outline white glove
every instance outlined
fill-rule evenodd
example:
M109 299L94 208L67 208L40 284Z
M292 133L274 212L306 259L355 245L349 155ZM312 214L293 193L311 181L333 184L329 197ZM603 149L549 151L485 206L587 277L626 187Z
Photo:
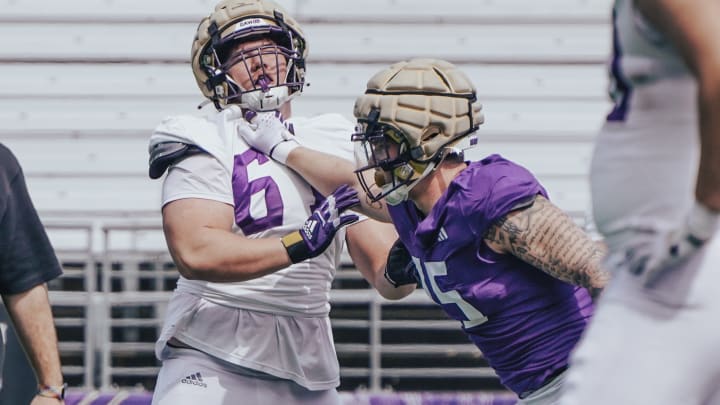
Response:
M283 121L279 111L258 112L250 111L245 112L245 118L250 124L249 126L241 125L238 126L238 132L249 145L275 160L283 164L287 161L287 157L291 151L300 145L294 135L294 130L292 124L288 124Z
M630 267L631 272L643 278L643 282L646 287L652 286L665 275L680 265L701 248L712 238L716 231L720 216L699 203L695 202L682 225L676 230L659 235L655 243L642 248L637 249L629 255Z

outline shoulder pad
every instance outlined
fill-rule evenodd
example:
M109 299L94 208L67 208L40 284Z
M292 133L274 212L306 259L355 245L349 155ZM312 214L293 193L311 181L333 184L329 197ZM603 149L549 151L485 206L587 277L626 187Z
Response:
M164 142L155 144L150 147L149 170L149 178L156 179L161 177L170 165L187 157L200 153L205 153L200 147L179 142Z
M215 126L215 124L203 116L183 115L166 116L158 126L154 129L154 133L163 134L180 138L192 137L192 135L199 132L204 133L212 131Z
M170 142L192 145L210 154L222 162L226 162L232 151L234 139L232 131L225 131L219 130L215 117L175 116L165 118L162 123L156 127L149 139L148 151L152 156L153 150L158 144Z

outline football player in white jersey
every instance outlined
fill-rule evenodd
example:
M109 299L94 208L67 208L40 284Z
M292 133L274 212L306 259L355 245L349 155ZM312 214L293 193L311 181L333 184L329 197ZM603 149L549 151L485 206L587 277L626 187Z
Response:
M720 209L720 23L720 3L716 0L616 0L614 7L614 56L609 66L614 80L615 107L598 136L592 164L591 185L595 220L609 247L608 265L615 272L584 338L574 355L563 400L565 405L590 404L676 404L691 405L720 404L720 325L717 321L720 317L720 239L716 234Z
M383 277L386 255L397 236L391 226L366 219L344 228L359 217L344 211L359 202L355 191L343 186L325 198L294 172L247 145L236 131L249 124L244 115L259 111L274 111L285 120L282 129L293 131L299 142L350 159L352 124L336 113L309 118L291 117L291 100L303 91L307 46L299 24L271 0L222 0L200 24L192 48L192 69L202 92L219 111L205 117L179 116L167 118L157 127L150 140L150 176L156 179L168 171L163 187L163 223L168 246L181 275L170 302L155 353L162 362L152 403L157 405L222 404L338 404L339 368L329 320L329 291L345 242L356 266L376 288L394 289Z

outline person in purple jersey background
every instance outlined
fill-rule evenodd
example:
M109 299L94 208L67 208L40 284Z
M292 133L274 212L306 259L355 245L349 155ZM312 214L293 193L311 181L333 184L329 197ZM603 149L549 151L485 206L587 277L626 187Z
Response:
M280 122L240 133L248 143L273 158L273 150L283 150L283 161L325 195L346 182L367 195L361 202L363 213L394 224L399 236L388 257L385 273L387 283L409 295L408 286L419 284L453 318L459 321L466 334L481 350L504 384L518 395L521 404L556 404L571 350L579 340L593 312L592 297L604 287L608 276L599 266L605 250L581 230L572 219L549 201L546 191L528 170L496 154L477 162L464 162L464 150L477 144L476 131L484 120L474 86L460 70L444 60L414 59L385 68L370 79L365 94L358 98L353 109L359 125L354 136L357 170L353 164L299 145L292 137L265 128L281 128Z

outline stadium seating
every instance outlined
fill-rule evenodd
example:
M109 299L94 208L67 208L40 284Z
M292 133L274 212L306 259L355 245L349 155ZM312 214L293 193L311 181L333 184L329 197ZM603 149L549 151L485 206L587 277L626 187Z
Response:
M170 290L177 275L164 243L159 218L160 183L147 178L147 139L154 126L167 114L195 113L201 100L187 60L197 21L211 9L215 0L180 2L168 0L68 0L38 5L30 0L14 0L3 4L0 14L0 141L14 151L24 167L31 193L65 268L65 276L51 284L65 374L78 395L67 404L110 403L112 386L151 388L158 365L151 353ZM476 83L486 118L473 159L497 152L532 169L548 189L552 199L581 223L588 224L589 207L587 174L594 133L608 107L604 61L610 46L610 0L444 0L369 0L357 3L332 0L280 0L303 25L310 44L308 87L293 108L297 116L337 111L352 120L352 104L372 73L394 61L421 56L446 58L462 67ZM346 259L334 284L332 317L343 381L341 386L348 403L402 403L417 403L417 397L395 395L382 402L382 388L404 391L502 389L481 354L422 292L392 304L371 291ZM122 390L124 396L112 403L144 404L149 394ZM462 403L501 404L508 396L473 396ZM425 393L422 404L446 404L440 394Z

